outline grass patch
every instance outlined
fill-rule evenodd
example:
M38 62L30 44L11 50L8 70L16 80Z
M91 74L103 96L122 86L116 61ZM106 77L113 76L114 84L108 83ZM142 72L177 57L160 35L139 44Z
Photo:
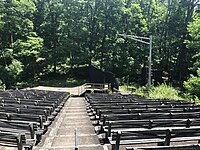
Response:
M155 87L153 85L152 87L149 94L149 98L156 99L168 99L179 100L183 100L183 98L179 96L179 91L172 87L173 86L168 85L165 83L164 83L160 85Z
M144 97L152 99L167 99L180 100L184 100L184 98L180 96L179 95L180 92L171 86L166 84L167 83L162 83L161 85L157 86L152 86L150 91L148 95L147 91L147 87L143 86L141 87L135 88L135 86L125 86L127 85L120 86L120 91L133 94L144 96ZM131 89L135 89L134 91Z
M135 88L133 86L121 85L120 87L119 85L119 90L126 93L133 93L132 88Z

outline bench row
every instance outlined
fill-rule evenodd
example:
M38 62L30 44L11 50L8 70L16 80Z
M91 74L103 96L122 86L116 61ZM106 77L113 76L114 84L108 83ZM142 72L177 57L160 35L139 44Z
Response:
M37 91L32 92L28 91L20 91L22 98L18 98L12 97L14 94L19 93L19 91L9 91L10 96L5 92L0 92L1 97L0 99L5 101L1 102L0 111L0 133L3 133L0 139L0 144L6 146L18 147L18 150L27 149L27 150L32 149L33 145L37 144L41 139L43 134L47 131L48 127L54 119L57 114L64 105L69 96L69 94L58 92L60 93L50 92L53 97L49 98L48 92L40 92L36 95ZM33 105L37 101L39 105ZM31 92L31 97L27 94ZM19 101L24 103L15 103ZM35 94L37 98L33 98ZM23 95L26 95L24 98Z
M89 113L94 115L96 120L99 121L100 127L100 133L106 133L106 137L110 142L113 148L114 149L118 150L120 145L148 144L157 144L161 147L165 148L166 146L171 147L171 142L198 141L200 140L200 133L198 132L200 127L200 116L199 109L200 111L200 106L186 101L153 100L145 99L142 97L133 96L129 95L123 96L124 95L114 94L111 95L107 94L96 94L87 94L85 100L86 98L87 108ZM194 149L194 146L189 145Z

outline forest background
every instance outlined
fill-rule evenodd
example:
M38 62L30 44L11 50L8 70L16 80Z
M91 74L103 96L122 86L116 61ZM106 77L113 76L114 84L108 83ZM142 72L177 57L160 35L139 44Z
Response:
M105 70L115 73L116 77L120 79L122 83L127 81L132 82L137 82L140 78L141 68L146 66L148 59L149 48L148 46L129 39L120 38L118 34L122 33L148 37L153 35L153 46L152 63L153 69L159 70L163 72L165 78L165 82L185 89L188 94L200 98L200 63L200 11L199 0L0 0L0 83L3 88L7 88L33 86L38 83L41 83L48 79L62 79L69 81L74 78L84 82L85 80L84 72L81 68L92 65Z

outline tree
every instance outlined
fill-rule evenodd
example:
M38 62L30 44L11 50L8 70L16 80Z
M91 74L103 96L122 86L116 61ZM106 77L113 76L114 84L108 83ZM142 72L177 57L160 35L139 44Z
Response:
M97 0L5 0L1 0L0 7L0 64L2 69L6 71L6 67L12 64L13 60L21 61L23 70L18 76L32 79L36 79L40 76L51 73L65 74L68 72L73 73L73 70L79 67L93 65L100 68L114 72L118 77L123 78L129 76L131 81L136 81L138 73L148 60L148 46L126 39L119 38L116 34L123 33L141 36L146 36L153 35L153 68L165 71L169 76L170 81L177 82L181 82L186 79L191 72L190 68L195 64L194 68L199 66L199 56L198 45L199 39L198 34L199 22L194 12L197 0ZM20 79L17 76L16 80Z
M6 84L7 88L10 88L14 83L15 85L17 81L22 72L24 73L27 72L28 64L33 62L30 60L26 61L34 52L39 50L35 47L40 47L41 49L42 43L42 39L39 38L35 32L33 32L33 14L36 9L36 8L33 2L29 0L6 0L1 2L0 8L1 12L1 23L0 30L1 48L0 46L1 51L0 64L3 71L1 76L0 77ZM5 79L4 75L5 76L13 78L11 79ZM26 74L26 78L31 77ZM24 69L23 66L27 66ZM35 42L38 40L40 42ZM11 83L9 82L12 81Z
M189 23L188 27L188 31L190 36L190 39L185 41L189 50L190 50L191 54L192 56L193 54L193 59L191 61L194 65L192 66L192 70L196 71L199 67L200 69L200 51L199 53L200 47L200 14L196 13L194 16L194 20L193 21Z
M199 99L200 98L200 94L199 90L200 86L200 69L198 69L197 72L197 76L191 75L190 74L190 78L186 81L184 82L184 86L188 94L189 93L192 97L193 99L196 95Z

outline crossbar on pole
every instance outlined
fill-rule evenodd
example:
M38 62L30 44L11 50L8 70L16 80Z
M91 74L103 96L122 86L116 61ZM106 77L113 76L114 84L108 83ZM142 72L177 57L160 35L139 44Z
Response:
M129 37L127 38L132 38L143 39L150 40L150 38L146 37L138 36L130 35L122 34L118 34L119 36L123 36L124 38Z
M130 37L130 39L132 39L139 42L150 45L150 43L142 40Z

